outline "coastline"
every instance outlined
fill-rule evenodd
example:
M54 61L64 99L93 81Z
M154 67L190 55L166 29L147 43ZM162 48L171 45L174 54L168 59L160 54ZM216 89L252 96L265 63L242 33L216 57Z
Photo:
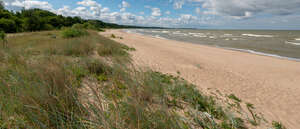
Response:
M210 46L188 43L165 39L154 38L150 36L126 33L119 30L108 30L101 35L110 36L111 33L124 38L125 39L114 39L117 41L137 49L138 50L132 53L133 59L136 64L141 66L148 67L166 73L177 74L175 73L180 72L182 77L191 82L197 85L199 89L215 89L228 94L233 93L240 97L243 101L253 103L259 112L264 113L266 119L280 121L289 128L300 128L300 113L298 112L300 109L300 87L298 86L300 83L300 62L289 60L276 58L220 48Z
M210 45L202 43L198 43L190 41L186 41L173 39L160 36L161 35L152 35L144 34L140 32L128 30L129 29L125 29L121 31L128 33L135 34L152 37L155 38L163 39L167 40L183 42L188 43L200 45L204 46L215 47L230 50L236 51L249 53L264 56L273 57L275 58L288 60L300 62L300 58L298 58L290 56L285 56L281 54L270 53L257 50L241 48L225 46L215 45ZM250 35L250 37L275 37L272 35L261 35L247 34L241 34L246 36ZM286 44L299 45L300 45L299 43L289 42L291 41L285 41ZM300 39L294 39L296 40L300 40ZM164 33L163 31L162 33ZM231 33L230 35L232 35Z

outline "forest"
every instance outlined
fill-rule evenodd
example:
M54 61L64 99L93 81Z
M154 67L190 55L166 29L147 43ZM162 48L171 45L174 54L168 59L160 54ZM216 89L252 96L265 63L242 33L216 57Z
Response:
M49 30L61 29L63 27L69 27L75 24L83 24L85 28L90 29L111 28L145 28L143 27L133 26L121 25L110 23L106 23L102 21L98 20L89 20L83 19L77 16L74 17L58 15L49 11L44 10L40 9L29 9L25 10L25 9L16 12L7 10L5 8L3 2L0 1L0 31L4 31L6 33L30 32L36 31Z

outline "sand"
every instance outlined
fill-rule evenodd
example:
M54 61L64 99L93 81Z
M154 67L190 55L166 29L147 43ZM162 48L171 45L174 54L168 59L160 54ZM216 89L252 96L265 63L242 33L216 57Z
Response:
M138 34L131 34L123 32L120 30L109 30L101 34L108 36L112 34L123 37L123 39L114 39L119 42L135 48L137 51L132 52L133 59L135 63L143 67L148 67L166 73L176 74L177 70L180 72L182 77L198 86L199 89L205 89L209 88L216 89L228 94L233 93L245 102L249 102L255 105L257 111L264 113L265 118L269 121L275 120L281 122L287 127L291 129L300 129L300 62L293 61L241 52L201 45L151 37Z

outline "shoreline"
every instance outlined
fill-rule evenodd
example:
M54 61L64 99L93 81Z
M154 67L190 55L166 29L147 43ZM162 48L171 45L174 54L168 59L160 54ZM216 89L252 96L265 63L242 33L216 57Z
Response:
M261 52L249 49L245 49L230 47L212 46L214 45L201 44L187 41L183 41L171 39L166 38L158 36L159 35L154 36L140 33L136 32L126 32L127 29L121 29L123 30L119 30L125 33L134 34L138 34L138 35L150 37L160 39L174 41L179 42L183 42L193 44L204 46L211 47L219 48L227 50L243 52L244 53L248 53L257 55L270 57L284 60L288 60L293 61L300 62L300 58L291 57L285 56L283 56L276 54Z
M154 70L175 75L178 71L182 77L192 83L198 86L198 88L203 90L210 89L219 90L223 93L230 94L232 93L236 95L244 101L254 104L257 110L265 115L265 118L271 122L273 120L282 122L287 128L295 129L300 127L300 113L298 112L300 109L300 75L300 62L259 55L209 46L202 45L164 39L154 38L146 35L132 34L124 32L121 30L108 30L100 34L107 36L114 34L117 36L123 37L123 39L113 39L119 42L135 48L137 51L131 52L134 63L143 67L149 67Z

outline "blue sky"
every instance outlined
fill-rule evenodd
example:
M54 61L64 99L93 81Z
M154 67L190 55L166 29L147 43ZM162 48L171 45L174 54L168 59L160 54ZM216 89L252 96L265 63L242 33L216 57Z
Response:
M41 8L66 16L80 16L86 19L96 19L114 23L132 25L150 26L171 27L182 27L210 29L300 29L300 0L4 0L6 8L17 10L21 7L30 8Z

